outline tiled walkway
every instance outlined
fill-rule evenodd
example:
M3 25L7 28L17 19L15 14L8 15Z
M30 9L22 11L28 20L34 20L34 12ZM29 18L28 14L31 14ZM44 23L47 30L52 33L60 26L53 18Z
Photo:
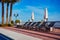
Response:
M60 33L45 33L39 32L28 30L15 28L11 27L6 27L8 28L4 28L12 31L14 31L20 33L33 37L45 40L60 40ZM57 34L58 34L58 35L57 36Z
M15 40L43 40L39 38L37 38L30 36L20 33L14 32L12 29L12 31L7 29L1 28L0 29L0 33L1 33Z

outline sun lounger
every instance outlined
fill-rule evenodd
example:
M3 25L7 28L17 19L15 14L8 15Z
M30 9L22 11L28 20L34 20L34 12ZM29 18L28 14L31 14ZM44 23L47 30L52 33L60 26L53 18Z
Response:
M37 24L33 27L36 31L37 29L37 28L40 24L42 22L37 22Z
M33 22L29 22L25 27L26 29L30 28L28 26Z
M56 22L51 22L48 26L47 28L46 26L46 30L49 31L51 30L52 31L54 30L52 29L55 23Z
M33 22L33 24L29 26L29 29L33 29L33 28L36 24L38 22Z
M39 26L36 28L40 31L41 29L41 31L45 31L46 30L45 25L47 22L41 22Z
M41 22L36 22L35 25L32 26L32 29L35 30L37 29L37 27L40 23Z
M25 28L25 27L28 23L29 22L25 22L25 24L21 26L21 28Z

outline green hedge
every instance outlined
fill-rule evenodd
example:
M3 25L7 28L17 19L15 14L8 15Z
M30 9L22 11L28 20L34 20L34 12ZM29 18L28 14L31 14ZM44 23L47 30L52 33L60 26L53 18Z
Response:
M1 24L0 24L1 27L3 25Z
M13 26L13 24L8 24L8 26Z
M15 20L15 23L20 23L20 20Z
M3 24L5 25L0 24L0 28L2 26L13 26L13 24Z

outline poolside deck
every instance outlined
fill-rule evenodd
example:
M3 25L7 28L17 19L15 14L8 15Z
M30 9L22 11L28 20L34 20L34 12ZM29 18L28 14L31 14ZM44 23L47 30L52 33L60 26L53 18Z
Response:
M13 27L6 27L6 28L4 28L5 30L13 31L13 32L19 33L17 35L23 34L23 35L30 36L30 37L34 37L32 39L29 40L33 40L33 39L35 40L34 38L37 38L38 40L60 40L60 31L59 31L60 29L56 29L55 32L50 32L50 33L47 33L47 32L36 32L37 31L25 30L25 29L18 29L18 28L13 28ZM20 36L21 38L20 39L23 38L23 37ZM19 38L19 37L16 37ZM14 37L16 36L16 35ZM15 33L14 33L15 34ZM11 35L10 35L11 36ZM27 38L28 38L28 37ZM25 40L25 39L24 40ZM27 39L26 40L27 40Z
M43 40L41 38L37 38L30 36L20 33L12 31L14 30L5 29L7 28L3 29L5 28L0 28L0 33L1 33L15 40ZM12 28L11 27L11 29L12 29Z

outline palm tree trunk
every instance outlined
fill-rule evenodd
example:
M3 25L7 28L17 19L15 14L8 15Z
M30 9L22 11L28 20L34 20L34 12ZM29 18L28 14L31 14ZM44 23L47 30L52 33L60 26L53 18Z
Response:
M8 9L9 3L7 3L6 14L6 24L8 24Z
M9 20L11 24L12 16L12 8L13 4L11 2L10 7L10 15Z
M4 23L4 2L2 2L2 26Z

